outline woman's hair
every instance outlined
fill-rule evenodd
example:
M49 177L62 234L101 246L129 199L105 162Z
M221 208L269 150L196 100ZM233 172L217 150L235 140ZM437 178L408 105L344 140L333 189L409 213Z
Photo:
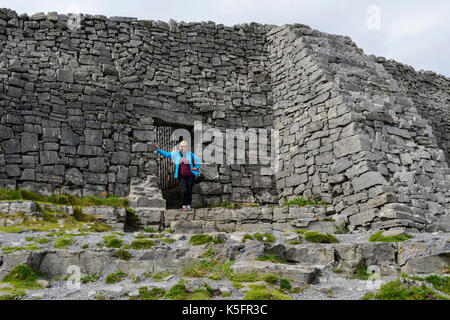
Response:
M185 140L184 140L180 142L179 145L181 148L181 145L186 145L186 148L188 146L188 142Z

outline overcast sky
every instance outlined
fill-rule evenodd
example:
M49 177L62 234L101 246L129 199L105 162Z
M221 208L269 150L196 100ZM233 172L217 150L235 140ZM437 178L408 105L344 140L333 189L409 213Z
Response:
M417 70L429 70L450 77L450 0L386 0L382 1L352 0L186 0L107 0L31 0L0 0L0 7L12 9L19 13L33 14L39 12L44 12L102 14L106 16L119 16L136 17L140 19L169 21L169 19L188 22L201 21L211 21L227 25L255 22L269 24L282 25L288 23L301 23L322 31L334 34L347 35L366 53L393 59L412 66Z

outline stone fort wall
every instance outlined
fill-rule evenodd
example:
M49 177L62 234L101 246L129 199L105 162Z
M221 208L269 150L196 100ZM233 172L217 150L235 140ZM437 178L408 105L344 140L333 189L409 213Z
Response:
M151 148L155 141L154 128L159 125L192 126L195 120L213 128L274 128L280 131L279 157L281 170L273 175L261 169L261 164L225 165L205 164L203 171L205 180L196 186L195 193L205 203L228 201L271 203L309 196L332 205L335 219L346 221L351 229L386 228L400 226L416 229L448 228L450 212L449 127L449 79L435 74L418 72L394 61L367 55L349 38L320 32L303 25L270 26L253 23L229 27L211 22L189 23L142 21L133 18L94 16L84 15L80 29L73 31L67 28L67 16L54 14L18 15L13 11L1 9L0 18L0 187L26 187L50 193L62 190L80 195L104 193L127 196L131 184L157 172L156 155ZM204 140L204 147L217 142Z

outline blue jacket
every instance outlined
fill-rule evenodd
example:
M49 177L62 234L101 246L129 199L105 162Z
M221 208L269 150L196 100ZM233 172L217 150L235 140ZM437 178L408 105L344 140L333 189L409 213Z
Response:
M175 173L175 178L178 178L179 164L181 157L181 152L180 150L176 151L170 153L160 149L157 149L157 152L166 157L175 161L176 166ZM198 170L192 171L193 165L192 161L189 161L190 165L190 169L192 173L196 176L199 174L198 168L199 169L201 165L201 160L195 154L190 152L191 151L186 151L186 155L187 159L191 160L191 154L194 159L196 169Z

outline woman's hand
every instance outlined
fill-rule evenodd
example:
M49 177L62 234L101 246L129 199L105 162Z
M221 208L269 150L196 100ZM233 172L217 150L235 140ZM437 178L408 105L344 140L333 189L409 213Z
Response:
M193 171L197 171L197 168L195 167L192 168Z
M155 144L155 150L158 149L159 149L159 145L157 144Z

